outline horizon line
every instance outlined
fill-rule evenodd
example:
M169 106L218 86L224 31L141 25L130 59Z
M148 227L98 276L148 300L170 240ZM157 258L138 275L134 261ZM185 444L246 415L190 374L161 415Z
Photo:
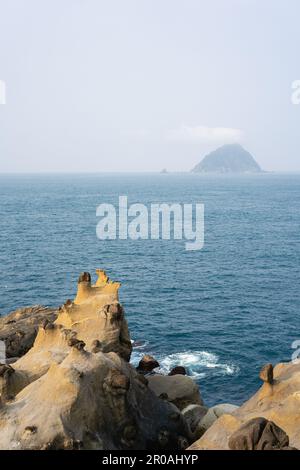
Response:
M88 175L111 174L160 174L164 176L171 174L189 174L193 175L222 176L247 176L252 175L273 174L300 174L300 169L298 170L263 170L260 172L223 172L194 172L191 170L167 170L166 173L161 170L118 170L90 171L65 171L57 170L43 171L45 170L37 171L0 171L0 176L13 175L80 175L84 174Z

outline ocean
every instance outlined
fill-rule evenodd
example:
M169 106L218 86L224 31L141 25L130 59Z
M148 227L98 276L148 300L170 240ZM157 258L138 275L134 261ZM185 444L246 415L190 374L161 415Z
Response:
M58 306L75 295L77 279L80 271L90 271L94 277L95 268L104 268L111 279L121 281L120 299L125 309L134 346L132 361L135 365L144 353L150 353L159 360L163 373L176 365L183 365L199 385L204 401L209 405L223 402L240 404L251 396L261 384L258 375L262 365L290 360L293 352L292 343L300 337L300 175L267 174L238 176L214 176L190 174L116 174L46 175L0 175L0 268L1 272L0 297L0 314L4 315L18 307L35 304ZM201 251L186 251L182 240L99 240L96 236L96 207L103 202L117 205L119 195L128 195L128 203L203 203L205 207L205 245Z

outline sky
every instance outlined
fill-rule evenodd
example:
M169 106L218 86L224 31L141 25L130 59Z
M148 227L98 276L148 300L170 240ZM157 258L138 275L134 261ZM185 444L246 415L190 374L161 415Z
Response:
M210 151L226 143L238 142L251 152L263 169L273 171L300 172L300 105L291 104L292 83L300 78L300 0L23 0L0 0L0 79L5 85L5 104L0 104L0 172L70 172L159 171L163 168L173 171L188 171Z

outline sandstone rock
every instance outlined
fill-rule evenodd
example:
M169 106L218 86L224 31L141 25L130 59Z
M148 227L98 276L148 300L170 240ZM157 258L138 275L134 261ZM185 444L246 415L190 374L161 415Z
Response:
M259 377L265 382L271 384L273 383L273 365L271 364L265 364L267 365L263 366L260 372Z
M181 375L165 376L160 375L156 374L148 377L149 385L150 389L159 397L163 394L167 394L167 399L181 410L190 404L194 404L203 405L203 403L198 386L190 377Z
M101 351L102 349L102 345L100 341L96 339L92 343L92 347L91 352L92 352L96 353Z
M178 438L186 433L184 421L180 420L175 422L169 419L170 405L158 399L146 388L141 387L131 366L118 357L115 353L102 353L94 354L73 349L60 364L53 364L43 376L23 389L12 402L5 404L0 412L0 449L69 449L78 448L78 442L81 449L145 449L149 448L179 449ZM37 430L33 433L24 432L29 426ZM167 436L162 444L161 433L167 431Z
M0 364L0 377L3 377L11 375L14 371L14 369L9 365L4 364Z
M213 424L218 418L224 414L230 414L234 413L237 409L238 408L236 405L228 404L220 404L212 407L208 409L208 410L204 417L199 421L196 429L195 432L197 436L198 437L202 436Z
M79 278L77 294L74 302L66 304L61 308L55 324L60 325L75 332L79 340L84 342L88 351L97 351L108 352L113 351L121 355L125 360L129 361L132 349L128 327L123 308L120 304L118 298L118 291L120 283L110 281L104 271L96 270L99 278L93 286L91 283L91 278L90 274L85 272L81 274Z
M201 420L206 414L208 412L208 408L204 406L192 404L184 408L181 412L188 424L192 433L195 433L196 430L198 425ZM199 437L200 436L195 436L195 438Z
M282 449L289 446L289 439L286 433L272 422L262 418L254 418L242 425L230 438L228 443L230 450L267 450Z
M283 363L275 366L273 372L273 383L264 383L257 393L235 411L233 416L227 415L222 416L207 430L203 436L189 448L195 450L208 449L229 449L229 439L233 433L239 429L243 424L254 418L264 418L272 422L279 427L289 436L290 446L296 448L300 448L300 367L299 363Z
M0 449L39 449L43 450L58 449L120 449L179 450L188 445L189 430L184 417L171 403L159 399L149 387L147 378L142 376L129 364L131 342L123 309L118 300L118 284L112 282L99 270L100 280L94 287L87 272L80 276L75 302L69 301L59 310L57 318L50 328L41 326L31 349L11 366L4 364L0 366Z
M155 358L150 355L144 355L140 361L137 368L138 371L143 373L147 373L152 372L155 368L159 367L159 364Z
M5 363L8 364L13 364L15 362L20 358L18 357L9 357L11 358L6 358L6 359Z
M89 283L90 285L91 281L91 277L90 273L86 272L82 272L79 277L78 282L78 283L85 282Z
M36 306L21 308L14 311L4 317L0 317L0 340L5 341L7 358L20 357L24 355L32 346L36 337L39 328L46 320L50 325L54 322L58 314L57 309L48 308L37 304Z
M175 375L187 375L186 370L183 366L174 366L176 367L172 368L168 375L170 376Z

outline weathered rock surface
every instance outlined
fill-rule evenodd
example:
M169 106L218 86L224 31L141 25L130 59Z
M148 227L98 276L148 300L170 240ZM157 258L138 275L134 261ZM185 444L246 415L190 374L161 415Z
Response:
M264 418L272 422L283 430L289 437L289 445L298 449L300 448L300 363L296 364L292 363L280 363L274 367L272 384L266 381L254 396L248 400L245 404L238 408L232 415L224 414L207 430L203 436L190 447L190 449L229 449L229 439L242 425L255 418ZM268 374L263 376L268 378Z
M171 369L168 375L170 376L175 375L187 375L187 373L185 367L181 366L175 366L175 367Z
M163 397L167 400L175 405L180 410L191 404L203 405L203 403L198 386L190 377L182 375L165 376L156 374L148 377L149 387L158 397Z
M189 426L192 433L194 434L196 430L198 425L202 419L207 414L208 410L208 408L202 405L198 405L192 404L186 407L182 410L181 411L182 414L185 418ZM200 436L194 435L195 439L196 439Z
M32 347L39 328L45 320L52 324L56 319L58 314L57 309L48 308L40 305L36 305L34 306L21 308L14 311L4 317L0 317L0 340L5 341L6 349L6 355L8 358L21 357Z
M79 277L78 291L74 301L68 301L59 311L55 321L46 321L40 327L32 348L12 365L2 364L0 370L0 449L180 449L187 446L189 433L187 425L179 410L165 400L159 399L148 386L147 378L137 372L128 362L131 352L131 341L123 309L118 300L119 283L110 282L103 271L98 271L98 280L92 287L89 273L84 273Z
M272 422L262 418L255 418L250 420L240 427L230 438L228 443L231 450L285 450L289 449L289 439L286 433Z
M218 418L224 414L232 414L239 408L235 405L225 403L223 404L216 405L208 409L207 413L203 417L198 423L195 431L195 435L197 439L204 434L213 424Z
M147 373L152 372L155 368L159 367L159 363L158 362L155 358L148 354L143 356L138 365L137 370L138 371L142 373Z
M273 383L273 365L271 364L265 364L267 365L263 366L260 372L259 376L263 381L268 383L271 384Z

